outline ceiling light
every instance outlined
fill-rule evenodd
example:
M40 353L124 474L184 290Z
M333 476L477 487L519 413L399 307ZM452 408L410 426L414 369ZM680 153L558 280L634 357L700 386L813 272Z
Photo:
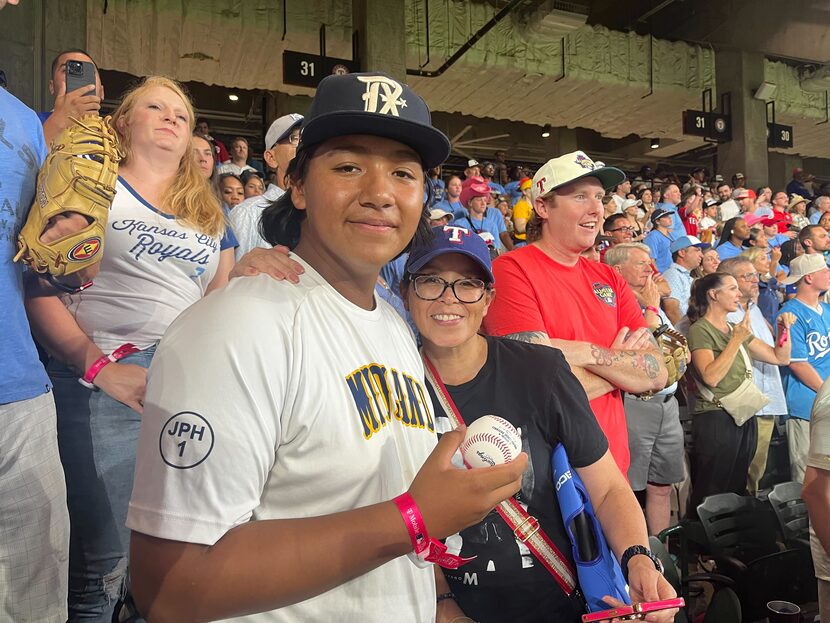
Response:
M545 124L545 126L544 126L541 134L542 138L546 138L550 137L551 131L551 125L549 124Z
M773 99L777 90L777 84L771 83L764 81L756 90L753 95L753 98L763 101L767 101Z
M229 94L228 96L229 100L235 102L239 100L239 96L235 94Z
M660 146L660 140L657 138L652 138L650 144L651 149L658 149Z

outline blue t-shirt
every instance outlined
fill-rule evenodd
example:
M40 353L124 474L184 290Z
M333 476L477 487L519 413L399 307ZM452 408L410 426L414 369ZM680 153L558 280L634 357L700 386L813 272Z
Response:
M643 241L651 250L653 260L658 271L662 273L666 271L672 264L672 259L670 250L672 239L668 236L655 229L646 235Z
M42 112L37 112L36 114L41 123L42 124L46 122L50 117L52 115L52 111L40 111Z
M522 193L520 189L520 181L514 180L505 185L504 189L510 200L510 204L513 205L522 197Z
M431 206L435 206L435 205L444 200L445 192L445 183L441 178L435 179L431 178L428 180L432 187L433 195Z
M433 208L438 208L450 213L453 214L454 219L466 216L467 212L460 201L450 202L448 198L446 198L434 205Z
M791 299L782 306L780 312L792 312L798 318L790 329L791 349L791 362L806 362L811 364L823 381L830 376L830 305L820 302L821 315L817 312L797 299ZM781 368L789 416L802 419L809 420L816 392L801 382L788 366Z
M501 185L496 182L492 181L491 180L488 184L492 191L496 192L500 195L505 195L506 193L505 188Z
M720 259L723 260L738 256L746 249L734 245L731 241L727 240L723 244L719 244L716 249Z
M487 208L484 216L482 220L472 218L466 210L462 216L456 216L453 225L461 227L470 227L475 233L480 234L484 232L490 233L494 239L493 243L499 251L504 251L504 246L500 238L500 233L506 231L506 226L501 212L494 208Z
M681 218L677 211L678 207L671 203L662 202L655 205L655 209L661 209L673 212L671 215L672 219L672 230L668 233L668 238L673 241L687 235L685 227Z
M22 282L23 264L11 262L17 251L17 236L33 201L37 174L47 152L41 124L36 114L4 89L0 88L0 198L0 295L0 324L3 336L0 340L0 360L3 366L3 373L0 377L0 405L33 398L48 391L50 383L36 352L23 303L24 295Z

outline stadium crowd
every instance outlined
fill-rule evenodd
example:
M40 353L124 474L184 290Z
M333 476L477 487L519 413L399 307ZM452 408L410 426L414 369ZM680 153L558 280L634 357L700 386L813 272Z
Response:
M431 125L427 106L408 87L378 73L324 79L307 114L286 113L268 127L260 162L241 136L222 142L174 80L149 76L124 96L111 118L125 153L109 218L104 256L89 288L56 287L13 264L17 234L35 195L36 175L50 145L73 120L100 111L103 90L66 93L66 61L94 61L82 50L69 50L52 63L54 108L37 115L0 88L2 199L14 208L4 227L2 280L5 376L0 386L0 619L15 621L108 621L127 600L149 620L422 621L577 621L585 606L577 592L567 596L493 507L515 498L573 564L548 459L557 442L566 445L636 602L674 597L648 547L648 535L657 535L715 493L758 494L777 479L801 482L816 528L813 550L823 614L830 620L829 408L822 399L830 372L830 187L797 168L786 188L770 188L749 171L725 177L700 168L684 173L646 167L627 174L578 150L533 167L509 164L503 151L454 175L443 172L450 142ZM483 470L459 470L451 463L464 435L440 407L440 384L467 423L495 412L522 431L524 453L511 463ZM476 559L454 570L417 556L399 509L406 505L453 556ZM770 449L773 438L785 439L788 474L775 473ZM50 221L43 239L65 236L78 214ZM688 348L667 354L661 334L683 335ZM418 346L443 383L428 384ZM673 621L672 609L647 620Z

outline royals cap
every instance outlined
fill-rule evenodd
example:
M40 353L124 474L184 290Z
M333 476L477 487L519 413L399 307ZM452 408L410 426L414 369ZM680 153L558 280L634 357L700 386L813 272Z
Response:
M425 102L407 85L397 81L384 73L352 73L327 76L320 82L308 112L303 122L301 139L298 152L329 139L346 135L372 135L391 139L407 145L418 153L425 168L431 168L444 162L450 153L450 144L448 138L431 124L431 114Z
M303 121L304 117L301 114L291 113L278 118L272 123L267 132L265 138L265 150L273 148L279 142L289 137L294 128L298 127Z
M489 248L485 240L470 229L453 225L446 225L442 227L433 227L433 238L427 243L412 248L404 270L411 274L416 273L435 258L448 253L459 253L467 256L474 260L483 271L485 275L485 281L493 283L494 279Z
M626 177L622 170L613 167L609 167L600 162L595 162L582 151L577 151L549 160L537 171L533 178L532 195L533 201L560 187L582 178L591 176L598 178L604 189L608 190L623 182Z

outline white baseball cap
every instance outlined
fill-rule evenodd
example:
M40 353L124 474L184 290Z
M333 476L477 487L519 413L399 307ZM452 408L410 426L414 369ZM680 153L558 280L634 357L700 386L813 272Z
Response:
M643 202L638 199L624 199L621 205L620 210L624 212L627 209L634 206L641 206Z
M467 164L467 168L471 168L473 167L480 166L479 162L477 160L473 159L469 159Z
M301 114L291 113L278 118L272 123L267 132L265 138L265 149L271 149L280 141L288 137L293 129L301 124L304 118Z
M790 275L781 282L787 285L796 283L805 276L822 270L828 267L823 254L816 253L814 254L804 254L791 260L790 265Z
M435 221L448 216L450 217L450 222L454 219L454 215L439 208L434 208L430 210L429 221Z
M608 190L623 182L626 178L625 173L618 168L605 166L603 162L595 162L582 151L577 151L550 160L539 169L534 176L531 191L533 200L545 195L555 189L582 178L592 176L598 178L604 189Z

